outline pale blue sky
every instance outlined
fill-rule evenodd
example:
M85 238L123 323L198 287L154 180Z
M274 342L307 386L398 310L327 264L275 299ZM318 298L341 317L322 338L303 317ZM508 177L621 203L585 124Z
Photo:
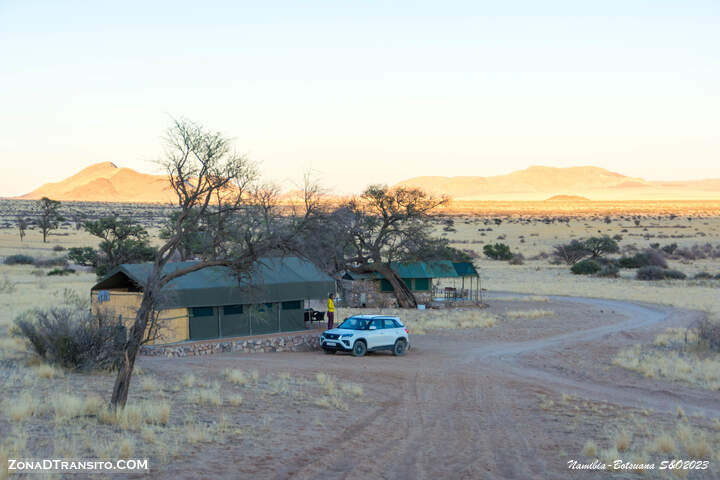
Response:
M161 151L161 136L170 115L189 117L236 139L237 148L261 163L266 176L282 181L297 180L305 169L314 169L335 192L357 191L370 182L392 182L416 175L496 175L538 164L554 166L597 165L629 175L655 179L720 177L720 1L509 1L431 2L313 1L297 2L127 1L123 2L0 0L0 195L20 195L45 182L59 180L94 162L109 161L149 173Z

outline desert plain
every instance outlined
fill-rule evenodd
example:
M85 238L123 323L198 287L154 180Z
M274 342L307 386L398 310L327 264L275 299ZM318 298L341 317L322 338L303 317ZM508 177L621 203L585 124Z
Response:
M638 208L607 209L598 201L575 206L512 202L493 209L482 203L442 212L434 218L436 233L475 253L487 306L404 311L382 310L399 314L410 330L411 348L403 358L380 352L361 358L317 352L228 354L181 358L139 357L126 410L115 416L106 410L114 378L113 372L76 373L41 363L14 333L14 320L28 309L87 303L96 274L79 270L67 276L47 276L50 267L0 264L0 381L2 385L0 416L0 461L18 457L109 458L149 458L151 473L123 475L130 478L371 478L406 479L717 478L720 474L720 354L704 347L694 335L697 322L720 315L720 205L709 201ZM551 260L555 245L602 234L616 238L622 254L678 244L666 260L670 268L684 272L686 279L646 281L636 279L634 270L622 269L613 277L573 275L567 265ZM0 258L22 253L41 260L64 256L69 247L92 245L96 240L67 222L43 243L39 232L31 229L21 242L11 218L28 201L1 201ZM523 258L514 262L491 260L482 253L484 245L503 242ZM137 205L130 207L156 236L163 208ZM660 468L663 461L707 461L707 469ZM570 465L590 464L594 461L619 466L616 470L573 470ZM122 208L116 204L81 205L99 215ZM339 318L356 312L340 309Z

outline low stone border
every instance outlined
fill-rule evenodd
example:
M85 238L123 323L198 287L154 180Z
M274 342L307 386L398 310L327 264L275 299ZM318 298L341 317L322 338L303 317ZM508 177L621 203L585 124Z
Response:
M320 350L320 332L303 334L279 335L258 338L256 337L187 342L164 345L148 345L141 347L140 355L153 356L180 357L206 355L218 353L236 352L251 353L278 352L296 352Z

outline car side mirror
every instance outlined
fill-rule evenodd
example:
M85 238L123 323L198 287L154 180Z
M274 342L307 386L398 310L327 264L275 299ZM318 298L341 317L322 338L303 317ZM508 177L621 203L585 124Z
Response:
M376 330L376 326L369 326L369 330Z

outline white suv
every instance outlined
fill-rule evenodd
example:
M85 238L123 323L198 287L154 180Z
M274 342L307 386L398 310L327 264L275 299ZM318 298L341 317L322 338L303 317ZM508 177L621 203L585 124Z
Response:
M320 337L321 346L326 353L333 354L339 351L351 352L355 356L363 356L367 351L390 350L397 356L403 355L409 346L409 339L408 330L402 323L398 317L377 315L357 315L348 318L336 328L324 332Z

